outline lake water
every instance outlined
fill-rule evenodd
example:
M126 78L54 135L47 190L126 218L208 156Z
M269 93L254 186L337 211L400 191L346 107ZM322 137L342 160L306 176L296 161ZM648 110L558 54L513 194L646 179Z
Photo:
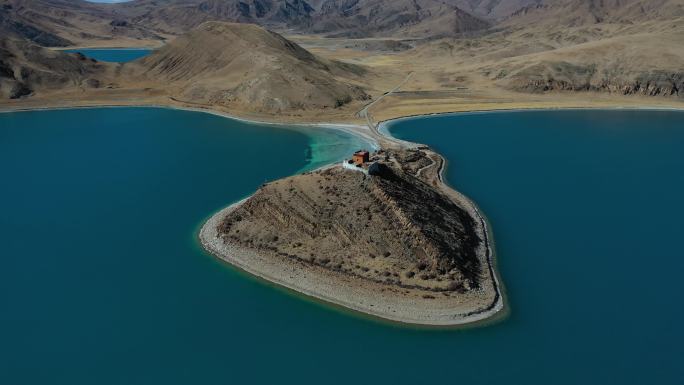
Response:
M450 159L447 179L482 205L494 228L501 271L512 307L510 318L489 327L460 330L418 330L372 321L312 302L248 277L203 252L195 237L200 225L212 212L254 191L261 184L339 158L366 144L341 132L316 129L284 130L276 127L242 123L202 113L146 108L114 108L28 112L0 114L0 313L0 384L332 384L680 384L684 375L680 276L684 266L680 244L684 206L681 201L684 134L680 114L669 112L571 112L458 115L398 122L391 130L398 136L431 144Z
M492 338L498 341L488 354L498 369L478 375L480 383L542 384L684 384L684 306L681 299L684 268L684 249L681 244L684 233L684 113L668 111L554 111L461 114L401 121L389 127L392 133L400 138L429 144L448 159L447 181L475 200L490 220L494 233L499 265L512 310L510 318L498 325L475 333L489 334L478 342L475 338L453 339L454 350L470 349L481 354ZM473 373L456 354L454 369Z
M151 49L137 48L92 48L90 49L86 48L78 49L65 50L65 52L79 52L88 57L93 58L99 61L121 63L136 60L148 55L152 51Z

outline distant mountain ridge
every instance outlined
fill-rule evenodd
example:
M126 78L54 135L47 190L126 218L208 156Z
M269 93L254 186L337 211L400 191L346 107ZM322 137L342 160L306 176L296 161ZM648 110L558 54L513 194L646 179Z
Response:
M483 30L489 27L489 23L460 9L454 5L438 0L326 0L313 19L308 31L336 36L356 37L400 35L406 37L422 37L451 36Z
M307 25L315 9L304 0L172 0L161 6L157 0L141 0L122 4L114 7L119 14L126 17L129 22L135 25L145 25L156 30L171 34L179 34L187 31L207 21L223 21L259 24L265 26L290 26Z
M508 17L520 10L524 8L537 5L543 2L545 0L448 0L448 2L473 15L489 20L497 20Z
M28 40L42 46L137 44L149 44L154 39L167 43L146 59L122 66L125 73L148 81L155 90L182 101L269 113L287 111L317 111L340 108L387 88L385 77L399 79L401 71L414 69L429 94L431 87L449 88L451 83L465 90L468 82L519 92L582 91L659 96L684 96L684 0L316 0L167 0L136 0L122 4L93 4L78 0L4 0L0 6L0 32L4 46L1 92L9 98L25 96L36 90L62 84L84 87L96 86L101 76L89 76L108 66L47 52L23 41ZM342 47L382 45L387 42L406 45L406 51L373 56L348 59L364 66L325 59L328 55L348 60ZM354 41L340 39L324 40L332 49L310 45L317 56L285 38L256 25L291 34L319 34L330 37L358 38L379 37ZM296 36L306 44L323 39ZM28 64L21 65L28 57L20 52L33 52Z
M23 37L46 46L61 46L77 44L83 41L106 40L121 37L131 39L163 39L181 34L207 21L222 21L257 24L271 28L285 28L296 31L355 37L384 36L399 33L409 36L423 37L460 34L487 28L489 23L460 9L449 1L433 0L215 0L138 0L115 4L95 4L80 0L5 0L0 11L0 31Z
M638 23L684 16L684 0L165 0L137 0L115 4L97 4L79 0L3 0L0 9L0 33L23 37L45 46L64 46L99 40L127 39L132 40L163 40L182 34L207 21L222 21L258 24L272 29L358 38L362 37L385 36L412 38L431 38L451 36L465 36L495 28L526 28L543 25L556 29L586 25L612 23Z
M672 18L684 16L684 0L543 0L520 8L510 16L517 22L524 20L534 20L543 24L549 24L554 23L560 26L573 26L601 23L630 23L667 18Z

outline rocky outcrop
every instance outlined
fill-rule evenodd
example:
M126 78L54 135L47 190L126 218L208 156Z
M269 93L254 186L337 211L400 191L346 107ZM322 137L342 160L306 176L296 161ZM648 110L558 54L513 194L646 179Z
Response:
M674 71L656 70L639 72L621 71L616 68L608 69L604 68L599 70L596 65L580 65L563 62L553 62L534 65L509 75L503 70L498 74L499 81L511 89L528 92L569 91L591 91L627 95L684 97L684 71Z

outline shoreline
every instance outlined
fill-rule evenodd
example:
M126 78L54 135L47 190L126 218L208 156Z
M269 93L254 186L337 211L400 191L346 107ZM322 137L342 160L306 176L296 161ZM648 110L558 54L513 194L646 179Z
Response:
M92 47L80 46L74 47L53 47L49 48L51 49L59 51L86 50L129 50L133 51L138 50L153 50L160 47L119 47L115 46L111 47L106 47L96 46Z
M380 121L376 123L378 132L383 136L391 138L397 141L403 141L403 140L395 138L389 133L388 128L393 124L403 121L431 117L458 115L476 115L481 114L504 113L538 112L553 111L671 111L684 112L684 107L663 107L641 106L632 106L596 107L549 107L509 108L478 109L459 111L412 114Z
M348 295L343 285L337 285L335 294L326 293L326 285L320 281L325 274L319 276L319 282L310 282L316 278L308 277L308 282L299 282L292 277L284 278L285 271L294 272L296 268L283 261L279 271L269 270L269 264L277 263L261 255L257 251L228 244L218 237L216 228L223 218L249 199L252 195L228 206L214 214L202 225L198 236L202 245L209 253L251 275L294 291L299 294L329 304L376 318L405 325L425 327L447 327L451 328L472 327L485 323L491 323L508 315L501 277L496 267L495 254L490 225L481 211L473 201L444 182L443 174L447 160L440 154L430 150L428 151L439 158L438 188L453 201L468 211L478 224L478 229L482 237L488 276L494 292L494 299L482 307L463 312L453 308L447 310L447 315L424 315L435 308L445 311L445 307L429 306L419 310L415 307L407 309L400 315L393 309L389 311L388 300L378 301L374 293L369 292L364 295ZM378 138L375 142L386 141L393 145L406 146L416 146L420 144L400 140L387 133L368 127ZM308 272L299 271L294 275L302 274L305 279ZM415 316L416 311L422 313L420 318ZM380 311L385 305L388 311Z
M204 113L248 124L260 125L279 126L284 129L296 130L298 128L322 128L341 131L358 137L369 142L376 149L381 147L366 125L361 124L339 123L301 123L297 122L289 123L283 123L252 119L242 117L225 112L206 108L158 104L104 104L82 105L74 104L76 105L48 107L13 107L0 106L0 113L26 112L37 111L64 110L108 108L155 108Z
M211 255L255 279L275 285L296 295L356 316L402 327L433 329L448 329L473 327L498 321L498 315L504 315L496 304L504 302L498 301L481 311L471 311L453 314L466 306L451 308L416 305L397 298L392 294L385 296L384 301L375 301L376 296L384 296L380 292L360 289L356 284L359 279L334 273L324 274L311 273L309 265L305 267L295 263L284 263L259 254L254 250L224 243L217 235L216 227L220 221L252 196L252 194L220 210L212 215L203 223L197 236L203 249ZM373 298L373 301L364 302L358 298ZM411 311L419 316L410 316Z
M486 255L488 271L493 285L496 292L496 296L489 308L483 309L480 313L486 315L484 320L493 318L500 314L504 318L508 312L508 308L505 295L505 291L500 274L497 267L496 255L491 225L482 211L473 200L451 186L445 181L444 174L448 161L444 156L431 149L429 151L440 159L440 163L437 173L440 184L439 188L446 194L463 206L471 211L471 215L478 219L485 239L483 241L487 250L487 255ZM419 143L411 142L394 137L389 131L388 127L394 122L404 119L418 119L421 117L405 117L379 122L375 131L380 135L388 140L401 145L420 145Z

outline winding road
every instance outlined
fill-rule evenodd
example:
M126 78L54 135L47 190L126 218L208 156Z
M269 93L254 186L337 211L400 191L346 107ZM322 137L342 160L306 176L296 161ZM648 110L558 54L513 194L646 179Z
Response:
M368 125L373 133L378 134L377 129L377 125L373 124L372 119L369 112L370 107L371 107L380 101L385 97L397 91L404 85L408 82L414 73L415 72L411 71L407 75L403 81L392 89L379 97L368 104L362 109L356 113L357 116L365 118Z

